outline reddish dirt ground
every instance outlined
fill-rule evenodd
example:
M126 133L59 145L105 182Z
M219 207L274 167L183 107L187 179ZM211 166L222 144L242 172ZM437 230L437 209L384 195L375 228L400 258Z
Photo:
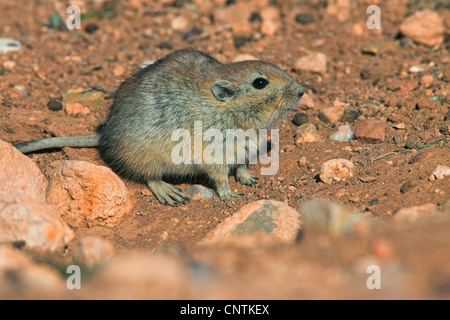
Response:
M450 72L449 37L450 10L440 1L377 1L382 13L382 31L365 29L367 1L351 1L348 18L342 21L326 13L327 1L284 1L248 2L254 13L270 5L278 9L280 24L274 35L258 34L261 23L256 13L252 17L250 37L238 37L234 31L217 24L213 19L215 11L227 6L226 1L116 1L115 7L95 11L89 5L85 9L91 15L83 15L81 30L67 31L47 26L51 15L58 13L65 19L65 1L33 1L18 0L0 2L0 36L16 39L24 45L21 50L0 55L0 139L14 144L47 137L91 134L106 118L111 97L105 93L108 103L91 110L86 116L68 115L64 110L51 111L46 104L52 99L60 99L69 89L94 87L112 91L146 60L155 60L176 49L191 47L210 53L222 62L231 62L238 54L245 53L276 64L295 77L294 62L308 50L323 52L327 57L327 72L322 75L306 74L305 89L315 102L314 109L292 111L274 125L280 129L280 170L275 176L261 176L258 164L249 169L261 179L255 187L242 186L230 178L231 189L245 193L246 197L230 202L220 202L218 198L196 201L174 208L161 205L143 184L123 179L133 201L133 209L115 228L95 227L74 229L76 238L91 235L111 240L117 252L172 252L171 247L189 253L193 246L222 221L247 203L261 199L280 200L299 210L304 201L315 198L329 199L386 222L386 226L373 231L336 237L324 232L307 232L295 245L273 247L243 255L236 249L236 275L224 277L237 285L235 289L212 297L236 297L253 298L450 298L450 207L449 203L450 179L430 181L429 176L438 165L450 165L449 136L449 94ZM386 137L382 143L370 143L358 140L339 142L326 139L336 125L319 120L319 110L332 105L337 100L345 104L345 108L358 112L358 119L350 123L352 129L361 118L377 118L386 124ZM293 268L299 264L311 280L302 290L284 288L279 295L259 296L256 288L243 295L238 286L239 278L250 284L252 275L260 279L274 274L263 263L270 258ZM399 26L406 16L425 7L438 11L447 31L444 43L432 49L398 36ZM97 149L66 149L29 155L42 170L52 161L61 159L82 160L106 166ZM355 178L328 186L316 178L323 162L334 158L350 159L355 165ZM383 290L372 292L365 287L366 273L351 272L366 257L378 258L386 267L387 279ZM397 209L427 204L436 204L442 214L437 217L421 219L406 227L390 223ZM295 146L296 125L292 121L294 112L305 112L325 140ZM396 41L398 46L375 55L363 53L361 49L366 43L377 43L381 41ZM434 62L434 68L419 74L408 71L413 65ZM178 16L184 17L188 24L179 30L170 30L171 21ZM297 13L307 13L315 20L305 25L294 20ZM423 74L431 74L435 81L426 89L420 82ZM393 115L404 119L405 129L394 128ZM337 276L348 277L348 288L336 285ZM355 24L363 25L363 33L359 36L352 31ZM13 71L1 67L5 61L15 61ZM406 181L413 182L408 192L400 192ZM410 84L416 88L403 94L398 91ZM441 102L431 103L428 97L441 96ZM87 25L99 27L96 32L87 32ZM441 139L438 143L419 149L411 147L429 144ZM217 248L217 255L230 255L222 248ZM273 286L290 286L274 279ZM16 85L24 86L26 94L22 96ZM425 107L417 107L419 99L425 99ZM306 163L300 166L298 159L306 156ZM379 253L379 246L386 249L389 254ZM221 265L218 257L211 263ZM419 161L411 161L420 154Z

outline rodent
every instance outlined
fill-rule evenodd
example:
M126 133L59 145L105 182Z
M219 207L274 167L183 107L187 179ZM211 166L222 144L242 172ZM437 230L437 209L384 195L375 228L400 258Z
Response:
M175 165L171 159L171 150L177 142L171 140L171 134L175 129L184 128L191 130L195 121L202 121L203 130L215 128L223 131L227 129L257 129L266 128L283 114L297 105L304 92L304 88L282 70L271 63L260 61L246 61L224 64L207 54L193 49L183 49L171 53L139 71L123 82L115 92L114 99L106 123L100 126L96 134L78 137L55 137L28 142L15 146L24 153L43 149L69 147L98 147L107 163L117 172L128 178L145 180L148 186L159 201L163 204L175 206L188 200L187 196L177 187L164 181L164 178L172 176L184 178L199 175L205 175L214 181L216 194L223 200L231 200L244 194L231 191L228 180L229 173L234 172L236 179L246 186L255 184L257 178L249 173L245 164L236 165L222 164L183 164Z

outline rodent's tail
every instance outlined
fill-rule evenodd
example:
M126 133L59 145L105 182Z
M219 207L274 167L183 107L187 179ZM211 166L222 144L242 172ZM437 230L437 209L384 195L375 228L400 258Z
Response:
M100 134L96 133L97 134L93 134L85 136L61 137L55 137L37 140L32 141L23 143L15 146L19 150L23 153L27 153L40 150L47 149L55 148L72 147L100 147Z

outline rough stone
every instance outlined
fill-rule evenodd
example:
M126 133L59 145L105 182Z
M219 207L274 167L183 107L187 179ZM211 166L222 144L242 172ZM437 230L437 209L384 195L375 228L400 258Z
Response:
M0 194L17 193L22 193L39 202L45 202L45 196L47 185L47 180L35 163L10 144L0 140Z
M123 182L111 169L104 166L99 166L85 161L65 160L52 162L46 169L45 172L49 180L47 192L47 199L48 203L54 204L59 210L64 220L70 225L78 227L82 227L86 226L91 227L95 225L113 227L129 210L131 206L127 190Z
M294 242L302 225L301 215L293 208L282 202L271 200L259 200L246 205L231 216L226 219L221 223L199 243L203 245L209 245L214 244L226 239L234 237L238 237L258 232L266 233L271 235L276 239L286 242Z

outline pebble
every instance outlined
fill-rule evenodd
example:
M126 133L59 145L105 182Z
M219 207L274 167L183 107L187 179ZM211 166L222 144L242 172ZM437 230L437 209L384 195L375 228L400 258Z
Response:
M98 31L99 29L99 28L98 24L94 23L90 23L86 25L85 30L87 33L92 34Z
M0 197L0 243L10 243L23 241L26 249L33 249L40 252L63 252L65 247L73 238L73 232L61 218L58 212L52 207L34 200L20 193L13 193L4 195Z
M185 30L188 26L189 25L189 21L183 16L179 16L174 18L173 18L170 23L171 29L175 31L181 31Z
M3 62L3 67L6 69L10 70L14 70L14 69L16 66L16 62L10 60L6 60L8 61Z
M252 11L251 4L243 2L239 2L225 7L220 7L214 10L214 20L216 24L224 26L228 25L232 26L236 34L247 34L252 28L249 21Z
M308 122L309 119L307 114L299 112L295 114L293 118L293 123L298 126L300 126Z
M350 0L329 0L327 4L326 11L326 13L333 16L340 22L342 22L350 18L350 12L351 4Z
M257 58L250 54L245 54L245 53L243 54L239 54L234 57L232 61L233 62L247 61L254 60L258 60Z
M400 28L401 33L405 36L410 38L416 42L423 44L427 46L433 46L442 44L444 40L444 27L441 19L438 13L431 10L427 9L422 11L417 11L412 15L408 17L401 23Z
M346 123L352 123L358 118L359 114L357 111L349 109L346 109L343 114L340 120L341 122Z
M327 184L331 184L335 182L345 181L353 177L353 173L354 165L351 161L344 159L331 159L322 164L321 169L319 176L322 181Z
M319 135L315 126L311 123L307 123L300 126L296 129L295 140L295 145L297 145L302 144L308 142L314 142L323 141L323 138Z
M8 299L6 300L16 299L20 300L25 299L35 300L36 299L60 299L67 291L66 283L57 272L46 265L42 265L32 262L23 252L5 245L0 245L0 299Z
M92 269L94 267L100 264L105 263L111 259L114 253L114 248L111 242L100 238L94 237L88 236L90 237L84 237L78 240L73 250L72 255L74 261L77 265L81 265Z
M294 69L298 72L303 72L307 69L307 72L316 73L322 74L322 75L326 74L327 70L327 58L325 54L318 52L313 52L306 56L300 58L295 61L294 65Z
M212 190L204 186L196 184L197 185L192 185L185 188L185 192L191 200L197 200L208 199L212 198L215 194Z
M425 88L428 88L433 84L434 80L434 79L432 75L425 75L421 77L420 82Z
M333 140L343 142L352 140L355 137L354 133L351 128L350 125L341 125L332 132L328 138L329 140Z
M278 9L274 7L265 7L260 13L260 14L262 21L261 28L260 30L262 34L270 36L273 36L276 32L281 26L280 19L280 15Z
M406 193L416 186L416 183L412 182L414 181L409 180L404 183L403 184L400 189L400 192L404 194Z
M391 51L395 51L399 49L399 45L398 41L381 41L383 42L368 43L362 46L361 48L361 52L363 53L376 55L382 52Z
M305 93L301 99L299 103L298 107L304 110L313 109L314 109L315 104L313 99L309 94Z
M322 109L319 114L319 119L320 119L326 123L335 123L339 121L342 117L344 113L344 106L340 105L335 105Z
M423 205L406 208L402 208L397 211L393 214L393 218L398 221L402 221L413 222L422 217L432 216L435 212L437 208L435 204L431 203L428 203Z
M345 234L360 230L364 228L363 226L368 226L369 222L362 214L357 211L346 208L336 203L319 199L306 201L302 205L300 211L304 220L305 230L307 233L308 228L313 227L319 228L336 235Z
M22 44L20 42L13 39L7 38L0 38L0 54L3 54L7 52L13 51L17 51L21 49L22 48Z
M373 119L365 119L357 124L355 131L355 135L356 139L362 140L374 143L379 142L383 142L385 138L385 127L384 123L379 120Z
M295 20L296 22L304 25L309 24L315 22L315 21L314 17L310 14L306 13L299 13L295 15Z
M45 177L37 166L35 162L8 143L0 140L0 194L21 193L29 197L34 200L42 203L45 202L45 197L47 185L47 181Z
M61 101L60 101L56 99L52 99L48 102L47 107L52 111L59 111L63 109L63 105L62 105Z
M93 90L85 92L85 89L81 88L77 88L75 89L71 89L64 94L62 99L63 108L67 113L73 115L80 114L87 115L90 111L89 107L95 109L102 108L100 107L106 106L107 103L103 96L101 92Z
M433 180L436 179L440 180L445 178L446 176L450 176L450 167L443 165L438 165L431 175L429 180Z
M81 104L77 102L73 102L75 103L66 103L64 109L65 107L65 111L68 115L77 116L85 116L89 114L90 113L90 109Z
M263 233L270 234L273 238L287 243L291 243L295 241L302 226L302 221L300 213L285 203L273 200L259 200L248 204L222 222L199 243L201 245L211 245L230 238L239 237L256 233Z
M182 299L188 296L189 285L187 271L181 262L174 258L167 255L153 254L141 254L143 253L115 257L109 262L101 266L96 273L91 279L83 288L83 293L86 294L87 299L102 299L115 300L130 299L135 300L148 299L153 300L157 299L170 300L174 300Z
M98 225L109 227L114 227L119 220L128 212L131 206L127 189L122 181L110 168L93 164L85 161L65 160L59 160L53 162L46 168L45 173L49 181L47 192L47 202L56 206L64 219L69 225L77 227L90 227Z

